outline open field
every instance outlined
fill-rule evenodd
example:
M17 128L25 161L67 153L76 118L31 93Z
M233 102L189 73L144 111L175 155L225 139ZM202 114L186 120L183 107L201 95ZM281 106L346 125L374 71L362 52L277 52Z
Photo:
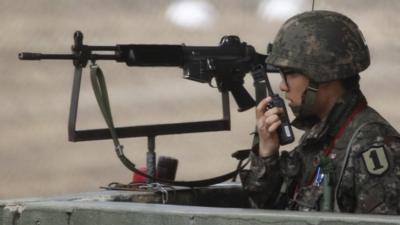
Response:
M224 34L235 34L261 52L265 52L266 44L272 40L282 21L268 21L260 19L255 13L258 4L256 0L228 1L210 1L215 7L217 14L214 25L205 30L187 30L175 26L165 19L165 9L171 1L83 0L58 1L50 0L25 1L21 0L1 0L0 5L0 125L0 199L33 196L46 196L66 193L96 190L112 181L130 182L131 173L121 165L114 153L111 141L71 143L67 141L67 124L73 69L71 62L22 62L17 59L17 54L22 51L43 52L69 52L74 31L81 30L85 36L84 41L88 44L109 45L135 43L154 43L198 45L216 45ZM120 126L213 119L220 118L219 94L207 85L183 80L179 69L129 68L122 64L111 62L99 62L104 71L108 84L115 123ZM362 89L370 103L398 129L400 128L399 101L400 17L400 0L375 1L371 0L335 1L321 0L316 3L316 9L335 10L344 13L358 23L368 42L372 57L372 64L368 70L362 73ZM204 178L217 175L235 168L236 163L229 155L236 150L248 148L252 142L249 134L254 128L254 111L238 113L232 99L231 103L232 131L223 132L156 137L156 150L159 155L167 155L179 158L178 179ZM96 128L105 127L86 75L82 84L78 128ZM127 155L138 165L145 164L146 138L122 139ZM251 79L246 79L246 87L252 91ZM310 9L308 1L298 12ZM279 79L274 76L271 80L277 88Z

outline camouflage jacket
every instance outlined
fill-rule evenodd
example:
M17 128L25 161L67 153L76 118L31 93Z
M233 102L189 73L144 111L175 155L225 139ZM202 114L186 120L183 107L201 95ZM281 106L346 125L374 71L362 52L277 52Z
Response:
M276 155L266 158L257 157L257 149L251 153L251 165L250 170L243 172L241 176L244 188L249 194L251 207L262 208L287 209L309 211L331 210L345 212L392 214L400 214L400 134L374 110L368 106L362 94L358 92L346 96L336 104L325 121L320 122L307 129L301 139L298 146L291 152L283 151L280 156Z

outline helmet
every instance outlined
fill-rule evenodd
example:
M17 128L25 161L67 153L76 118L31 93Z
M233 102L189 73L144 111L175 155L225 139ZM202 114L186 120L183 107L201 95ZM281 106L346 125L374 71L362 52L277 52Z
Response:
M287 67L299 70L311 80L318 83L343 79L353 76L366 69L370 63L369 49L358 26L349 18L341 14L334 12L321 10L306 12L295 16L286 21L279 31L274 41L272 49L268 57L266 62L278 67Z

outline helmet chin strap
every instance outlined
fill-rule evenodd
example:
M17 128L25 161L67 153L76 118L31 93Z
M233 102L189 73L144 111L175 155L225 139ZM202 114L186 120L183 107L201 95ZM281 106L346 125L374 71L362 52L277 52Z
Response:
M305 119L311 116L313 116L312 114L312 110L316 100L316 94L318 90L318 86L320 85L314 81L310 80L308 86L304 92L302 98L302 102L300 106L292 106L290 107L292 111L296 117L297 118Z

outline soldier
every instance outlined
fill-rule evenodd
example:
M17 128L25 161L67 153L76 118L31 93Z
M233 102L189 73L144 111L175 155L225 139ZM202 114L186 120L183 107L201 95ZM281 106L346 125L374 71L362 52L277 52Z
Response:
M388 122L369 106L359 87L359 73L367 68L370 63L369 51L362 34L355 23L345 16L335 12L325 11L311 11L294 16L284 23L277 35L267 62L280 68L282 76L280 88L285 93L291 109L296 117L292 125L305 131L296 148L289 152L283 150L279 156L279 142L276 131L281 122L278 115L284 111L277 107L267 110L267 105L271 99L267 98L260 102L256 110L257 130L260 143L254 147L251 153L251 165L250 170L241 174L245 190L249 193L251 206L258 208L288 209L306 211L327 211L365 213L400 214L400 135Z

